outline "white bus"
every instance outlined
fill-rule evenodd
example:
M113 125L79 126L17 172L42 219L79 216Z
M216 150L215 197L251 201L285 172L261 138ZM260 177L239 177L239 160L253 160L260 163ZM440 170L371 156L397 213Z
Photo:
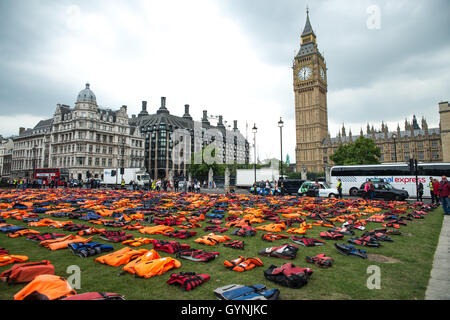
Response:
M337 166L332 167L330 172L331 180L330 182L333 187L336 187L339 177L342 182L343 194L354 196L362 184L370 179L383 179L391 184L394 188L406 190L411 198L416 198L416 176L410 174L408 163L388 163L376 165L359 165ZM450 176L450 163L418 163L418 183L422 182L424 189L423 198L430 198L430 193L429 182L431 177L440 181L443 175Z

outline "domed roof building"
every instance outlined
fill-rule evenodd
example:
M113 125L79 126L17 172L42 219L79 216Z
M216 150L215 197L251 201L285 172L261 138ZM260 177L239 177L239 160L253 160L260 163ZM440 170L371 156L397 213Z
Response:
M91 91L89 83L86 83L86 85L85 89L81 90L78 95L77 98L77 102L91 102L96 103L96 97L92 90Z

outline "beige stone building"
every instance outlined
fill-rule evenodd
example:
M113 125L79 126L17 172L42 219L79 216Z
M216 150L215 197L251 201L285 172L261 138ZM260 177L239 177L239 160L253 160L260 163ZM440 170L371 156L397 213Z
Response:
M440 131L441 129L442 158L444 162L450 162L450 106L448 102L447 100L447 102L443 102L439 103L440 122L441 126Z
M327 105L327 71L325 59L318 49L316 38L309 19L309 12L307 11L306 24L301 36L301 44L299 53L295 56L293 66L293 84L295 99L296 138L296 172L325 172L333 163L329 158L341 144L353 142L361 135L374 140L376 145L380 147L381 151L380 162L405 162L412 158L425 162L450 162L450 110L448 102L439 102L440 128L429 128L426 120L422 118L420 127L415 115L411 122L405 120L403 131L398 124L396 130L390 131L387 125L382 123L380 128L376 129L368 124L365 134L361 128L359 135L354 135L343 126L341 131L332 139L329 133L328 128Z
M34 169L39 168L65 168L69 170L69 178L85 180L89 177L102 179L103 170L107 168L142 168L144 164L144 136L135 126L130 125L126 106L122 106L118 111L99 107L95 95L87 83L85 88L78 95L74 107L58 104L55 111L53 118L41 121L32 129L20 128L19 135L13 138L14 144L11 169L13 178L32 178Z
M309 171L318 172L323 171L323 157L321 151L322 141L328 137L327 96L327 70L325 60L321 53L319 52L316 41L316 37L311 26L308 13L305 27L301 36L301 46L299 51L294 60L293 67L293 78L295 101L296 137L296 157L297 171L300 172L303 165Z

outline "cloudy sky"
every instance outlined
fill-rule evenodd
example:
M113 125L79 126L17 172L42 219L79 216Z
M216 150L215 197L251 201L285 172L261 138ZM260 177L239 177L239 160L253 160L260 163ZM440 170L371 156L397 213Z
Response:
M171 113L182 116L185 104L189 104L193 118L200 119L204 109L211 115L221 115L230 122L238 119L238 126L245 135L248 122L248 139L254 139L250 129L256 122L258 155L262 159L279 155L279 130L276 124L281 116L286 124L283 130L283 150L294 163L295 135L292 62L300 47L300 35L305 24L307 1L297 0L141 0L94 0L88 1L50 0L0 0L0 134L6 136L17 134L19 126L32 127L40 120L52 117L58 103L73 106L79 91L89 82L100 106L115 109L127 104L130 115L139 113L142 100L148 101L148 112L153 113L159 106L161 96L167 97L167 106ZM324 0L309 2L311 24L317 36L319 49L325 56L328 69L328 118L330 135L335 136L343 123L356 134L369 123L379 129L382 120L393 130L415 114L419 120L425 116L430 127L437 127L439 122L438 102L450 100L450 23L448 17L450 2L446 0L415 1L395 0Z

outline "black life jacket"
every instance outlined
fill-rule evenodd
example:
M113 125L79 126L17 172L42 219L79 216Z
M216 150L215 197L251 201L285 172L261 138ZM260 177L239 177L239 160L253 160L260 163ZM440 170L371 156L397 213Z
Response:
M239 249L244 250L244 241L240 241L236 240L235 241L231 241L226 243L223 243L224 246L229 247L235 249Z
M172 274L167 282L168 284L179 285L182 290L184 291L188 291L192 290L210 279L210 275L206 274L198 274L194 272L179 272L181 273Z

